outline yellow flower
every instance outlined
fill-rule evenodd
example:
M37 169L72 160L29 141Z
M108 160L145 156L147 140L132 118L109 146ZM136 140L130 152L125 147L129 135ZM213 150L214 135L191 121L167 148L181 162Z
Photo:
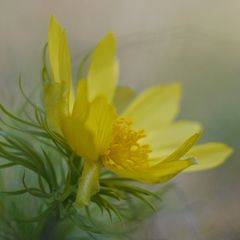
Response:
M117 101L118 96L122 97L125 93L129 94L129 89L116 88L118 77L118 64L116 56L116 41L113 33L107 34L98 44L92 54L88 73L86 79L79 79L75 98L72 85L70 54L65 33L61 28L54 16L50 21L48 42L50 63L52 74L52 81L44 86L44 98L48 119L62 134L72 150L83 158L85 162L84 170L79 182L79 189L76 202L80 205L88 204L91 196L98 191L98 179L101 166L105 167L120 176L136 180L145 183L159 183L170 179L183 170L194 171L212 168L222 163L232 152L231 148L222 143L208 143L192 147L199 137L202 131L202 126L198 122L184 121L174 121L178 112L181 93L181 88L178 83L153 87L144 91L131 102L120 115L113 104L113 98Z

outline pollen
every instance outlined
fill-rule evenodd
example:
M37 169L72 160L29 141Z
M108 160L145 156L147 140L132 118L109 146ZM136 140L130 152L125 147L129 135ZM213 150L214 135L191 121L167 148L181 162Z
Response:
M145 137L145 133L143 129L138 131L133 130L131 121L122 117L118 117L115 124L113 131L113 138L109 148L106 152L102 157L103 164L107 166L116 167L122 169L126 168L131 169L135 169L148 166L148 155L151 151L149 145L145 144L139 144L139 140Z

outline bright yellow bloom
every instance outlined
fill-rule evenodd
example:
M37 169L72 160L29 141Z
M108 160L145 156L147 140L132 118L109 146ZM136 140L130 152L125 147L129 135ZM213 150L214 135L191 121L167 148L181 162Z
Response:
M202 131L202 126L198 122L182 121L174 121L178 112L181 93L181 88L178 83L153 87L144 91L131 102L120 115L113 104L113 97L115 102L125 94L131 95L130 89L116 88L118 77L118 63L116 57L116 41L113 33L107 34L98 44L93 52L86 80L79 79L75 98L73 91L71 76L71 61L65 33L61 28L56 19L52 17L49 28L49 36L48 41L50 62L52 74L52 81L45 86L44 98L48 119L62 134L72 150L82 157L86 163L79 183L81 191L77 198L77 204L87 204L92 194L98 191L98 177L100 168L104 167L121 176L145 183L159 183L170 179L183 170L194 171L212 168L222 163L232 152L230 148L222 143L209 143L192 147L199 137Z

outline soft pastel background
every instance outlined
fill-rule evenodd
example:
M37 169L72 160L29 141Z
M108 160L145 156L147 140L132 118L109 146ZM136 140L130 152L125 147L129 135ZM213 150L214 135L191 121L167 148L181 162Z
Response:
M164 209L147 224L141 239L198 240L240 240L240 190L239 186L240 176L240 146L239 142L240 130L240 108L239 104L240 74L240 1L236 0L225 1L217 0L208 1L178 0L165 1L161 0L123 0L119 1L107 0L73 0L69 1L37 0L30 0L14 1L0 0L0 100L15 108L18 97L17 79L20 72L25 88L31 89L39 85L40 80L41 58L42 47L46 43L48 22L51 15L56 15L62 25L66 27L72 54L72 59L76 67L82 56L89 51L106 32L115 31L119 40L119 53L121 68L121 83L130 85L139 91L153 84L165 83L178 80L183 84L184 90L181 117L201 121L205 126L203 140L223 141L235 148L235 154L223 166L211 171L179 176L174 180L175 186L164 198Z

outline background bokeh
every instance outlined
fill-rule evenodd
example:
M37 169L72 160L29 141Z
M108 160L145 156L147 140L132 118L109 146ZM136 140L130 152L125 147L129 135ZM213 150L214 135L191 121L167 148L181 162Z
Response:
M238 240L240 236L240 191L239 184L240 178L239 129L240 117L239 105L240 73L240 32L239 21L240 1L236 0L225 1L215 0L210 1L174 0L170 1L158 0L123 0L119 1L103 0L73 0L69 1L37 0L8 1L0 0L0 100L15 109L19 93L17 82L20 72L22 77L24 87L30 90L40 85L40 77L42 48L47 39L47 31L49 18L52 14L56 15L62 25L66 27L75 70L82 56L87 53L104 34L109 31L114 31L118 35L121 80L121 84L127 84L139 90L154 84L170 82L178 80L183 84L184 90L181 117L186 119L199 120L204 124L205 130L202 140L223 141L235 148L235 154L222 166L214 170L198 173L178 176L174 180L175 186L165 197L163 210L147 223L141 239L165 239L202 240L206 239L221 240Z

